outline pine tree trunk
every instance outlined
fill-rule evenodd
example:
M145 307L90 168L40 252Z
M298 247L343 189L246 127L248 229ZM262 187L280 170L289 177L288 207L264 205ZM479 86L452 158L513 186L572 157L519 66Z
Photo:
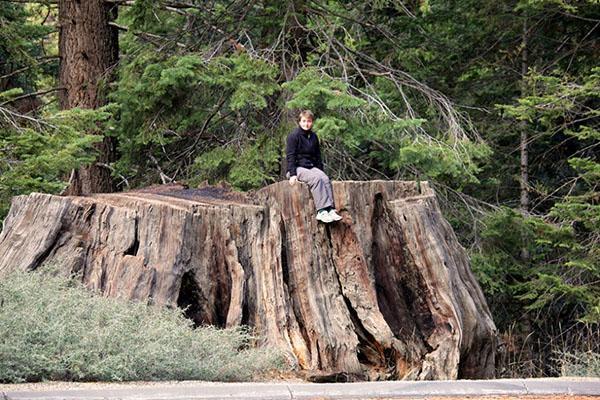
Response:
M117 6L100 0L59 0L59 49L60 59L59 78L61 87L65 87L60 96L60 109L68 109L76 107L91 109L98 108L107 102L101 86L109 83L118 60L118 31L108 23L116 18ZM115 159L115 144L113 138L106 136L97 146L98 158L93 165L82 167L73 172L67 194L74 195L114 191L110 171L106 166Z
M524 216L529 210L529 192L528 163L528 139L527 124L524 120L520 125L521 134L520 143L520 208ZM521 96L525 96L526 92L526 84L525 80L528 72L528 27L527 18L525 15L523 24L522 41L521 72Z
M520 140L520 208L522 215L527 216L529 212L529 179L528 172L529 168L528 157L528 143L529 139L527 122L523 120L520 124L520 131L521 135ZM528 17L524 15L522 38L521 73L521 96L526 96L526 76L528 72L529 65L528 54ZM523 261L528 261L530 257L528 249L523 246L520 256Z

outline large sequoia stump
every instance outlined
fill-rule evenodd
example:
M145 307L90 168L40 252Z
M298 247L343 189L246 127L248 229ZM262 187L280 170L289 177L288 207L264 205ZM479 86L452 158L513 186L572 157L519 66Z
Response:
M273 184L251 195L235 194L218 188L188 189L173 185L119 194L100 194L87 197L63 197L41 194L15 197L0 238L0 275L12 269L33 270L46 263L57 265L66 273L78 273L85 285L109 295L186 308L187 315L199 324L226 326L249 324L265 337L265 344L283 349L300 368L331 373L341 372L370 378L427 379L485 378L494 376L496 331L481 290L469 267L467 256L441 214L434 193L426 183L374 181L366 182L334 182L335 199L344 220L327 226L316 222L311 194L303 183L292 187L286 182Z

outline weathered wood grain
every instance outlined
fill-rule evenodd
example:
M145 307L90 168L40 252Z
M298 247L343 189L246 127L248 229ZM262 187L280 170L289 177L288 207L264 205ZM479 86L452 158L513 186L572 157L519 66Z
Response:
M441 213L434 194L426 183L387 181L351 182L334 182L335 199L343 221L327 225L317 223L309 190L302 183L291 187L286 181L271 185L251 195L227 193L214 187L197 190L168 186L117 194L100 194L87 197L61 197L42 194L15 197L0 237L0 275L15 269L34 270L44 264L55 264L64 273L77 273L86 286L111 296L182 307L197 324L212 324L225 327L246 324L255 327L264 339L264 345L280 348L299 369L376 379L445 379L494 377L496 330L482 293L469 267L468 257Z

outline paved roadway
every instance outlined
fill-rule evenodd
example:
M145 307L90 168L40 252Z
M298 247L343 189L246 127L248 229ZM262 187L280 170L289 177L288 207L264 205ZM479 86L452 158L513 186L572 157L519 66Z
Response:
M564 395L575 396L600 396L600 378L550 378L546 379L512 379L469 381L399 381L323 384L288 382L262 383L231 383L193 382L98 384L51 383L47 384L0 385L0 400L37 400L41 399L56 400L60 399L73 400L167 400L241 399L252 400L338 399L375 399L379 398L392 399L421 398L435 396L448 396L478 398L485 396L511 396L515 397L528 396Z

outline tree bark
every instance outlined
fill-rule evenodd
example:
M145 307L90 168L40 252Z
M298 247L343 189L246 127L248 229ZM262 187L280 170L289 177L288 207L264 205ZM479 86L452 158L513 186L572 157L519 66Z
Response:
M382 181L358 182L334 182L334 193L343 221L327 225L317 223L312 198L306 185L282 182L266 187L251 197L223 192L219 188L185 189L173 185L119 194L101 194L85 197L62 197L40 194L15 197L0 238L0 276L13 269L34 270L45 264L57 265L65 274L78 273L86 286L111 296L186 308L187 315L198 324L211 324L224 327L246 324L256 328L265 345L280 349L300 369L329 374L344 374L365 379L430 379L491 378L495 374L496 330L480 287L469 268L468 259L448 223L442 217L435 195L426 183Z
M529 154L528 149L528 145L529 139L527 121L521 121L520 125L520 210L523 216L528 216L530 206L529 191L528 158ZM522 37L521 72L521 97L525 97L527 88L526 78L529 66L528 51L529 38L528 19L525 11L524 15ZM521 248L520 256L523 261L527 262L530 257L529 251L525 246Z
M520 125L521 136L520 141L520 191L520 209L524 215L528 213L529 209L529 188L528 165L528 140L529 140L526 121L522 121ZM524 16L522 37L521 70L521 95L523 98L526 94L526 76L528 72L528 21L527 16Z
M76 107L94 109L106 104L106 99L101 86L111 81L118 59L118 30L108 24L117 16L117 5L107 3L102 0L59 0L59 47L60 61L59 74L60 86L66 88L61 93L59 100L61 109L68 109ZM74 195L105 192L112 192L114 187L109 169L101 165L107 165L115 160L115 139L105 135L102 142L97 145L98 156L97 163L79 168L73 174L67 194Z

